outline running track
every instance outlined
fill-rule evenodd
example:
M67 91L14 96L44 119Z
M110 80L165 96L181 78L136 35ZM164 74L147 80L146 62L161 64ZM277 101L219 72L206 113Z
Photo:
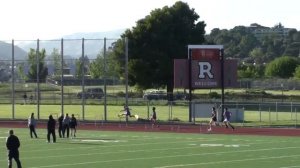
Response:
M125 122L110 122L98 123L96 124L92 122L80 122L78 129L87 130L111 131L132 131L155 132L164 132L191 133L214 134L221 134L244 135L258 135L281 136L300 136L300 128L271 128L249 127L237 127L234 131L230 128L226 129L225 127L213 127L213 130L210 132L207 131L207 125L180 124L167 124L159 125L159 127L152 127L150 123L140 123L130 122L127 126ZM0 120L0 127L5 128L27 128L27 120ZM37 129L43 128L42 129L46 128L46 121L42 121L38 123Z

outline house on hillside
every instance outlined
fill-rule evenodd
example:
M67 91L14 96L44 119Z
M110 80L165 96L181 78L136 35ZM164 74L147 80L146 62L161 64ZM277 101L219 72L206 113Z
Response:
M278 35L280 37L284 37L288 36L288 32L295 28L284 28L280 23L277 25L273 27L268 27L262 26L256 23L252 23L248 28L249 28L251 32L255 35L256 38L260 40L261 39L265 36L269 35L274 34Z

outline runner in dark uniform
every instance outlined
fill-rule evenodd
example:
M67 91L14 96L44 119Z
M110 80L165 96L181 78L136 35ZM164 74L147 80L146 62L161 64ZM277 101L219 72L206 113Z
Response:
M217 119L217 113L215 107L213 107L212 110L211 115L211 119L209 123L209 127L208 131L211 131L212 130L212 126L213 124L216 125Z
M232 114L229 110L228 112L228 108L225 108L225 112L223 113L224 119L223 124L224 122L227 129L229 126L232 128L233 131L235 129L233 125L230 123L230 119Z
M152 109L152 118L151 116L152 128L155 124L156 125L157 116L156 112L156 108L154 106ZM157 126L158 128L158 125Z

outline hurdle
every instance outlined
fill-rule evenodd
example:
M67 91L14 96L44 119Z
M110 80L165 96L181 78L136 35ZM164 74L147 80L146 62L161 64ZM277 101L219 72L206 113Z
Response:
M95 115L95 118L94 123L95 127L99 126L100 127L104 125L104 116L102 115ZM100 123L99 125L97 124ZM99 121L101 122L98 122Z

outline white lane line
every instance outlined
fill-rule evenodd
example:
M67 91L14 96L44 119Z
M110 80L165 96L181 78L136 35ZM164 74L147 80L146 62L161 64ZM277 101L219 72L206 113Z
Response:
M145 152L160 151L177 150L188 149L195 148L194 146L192 147L174 148L163 149L159 148L160 149L143 150L125 150L127 151L121 150L110 152L100 152L102 153L97 152L91 153L89 149L89 153L78 154L60 155L46 156L48 157L43 156L25 157L21 158L26 160L31 159L41 159L54 158L69 157L82 156L99 155L116 154L126 153ZM5 160L0 160L1 161L7 161Z
M296 166L292 166L284 167L279 167L282 168L296 168L300 167L300 165Z
M58 149L57 148L53 149L41 150L40 149L30 150L30 151L28 150L24 151L23 149L23 153L25 153L30 152L28 153L43 151L45 152L50 151L68 150L75 149L72 147L68 148ZM182 148L172 148L164 149L158 148L160 149L144 150L134 150L129 152L153 151L159 151L170 150L175 149L173 150L180 149L186 149L191 147L184 147ZM127 144L125 145L117 145L101 146L101 148L117 147L130 146L136 146L131 144ZM90 147L80 147L80 149L89 149L89 153L90 152L94 150L98 151L98 148ZM200 145L198 146L198 141L185 141L186 143L190 143L195 144L193 145L188 145L195 147L196 144L197 147L201 147ZM58 157L64 157L64 155L57 155L53 156L48 156L49 158ZM162 143L149 143L145 144L145 143L141 145L145 145L160 144L164 144ZM247 145L251 145L264 144L266 143L251 143L249 144L245 144ZM101 153L103 154L107 154L116 153L114 152L110 152L106 153ZM68 156L77 156L78 154L76 155L65 155ZM85 153L81 154L84 156L88 155L90 154L83 154ZM176 143L174 142L168 142L168 144L172 143ZM138 146L142 144L136 144ZM94 153L92 154L96 154L98 153ZM41 158L46 158L44 157L43 157ZM29 158L27 159L32 159L30 158ZM269 142L268 142L267 143L271 143ZM278 142L280 142L279 140Z
M53 167L57 167L81 165L90 164L102 163L119 162L126 161L145 160L160 159L169 158L173 158L180 157L178 158L194 156L208 155L225 154L234 153L253 152L263 151L276 150L295 149L299 149L300 147L286 147L284 148L269 148L254 150L246 150L236 151L224 152L204 153L198 154L178 155L173 155L163 156L151 157L135 158L127 159L107 160L103 161L83 162L72 163L60 164L49 165L34 167L29 167L32 168L40 168ZM245 161L256 160L270 159L275 158L273 159L279 158L298 157L300 156L300 155L292 155L288 156L269 157L261 158L255 158L239 160L232 160L231 162ZM201 164L212 164L217 162L208 162L206 163L189 164L183 165L170 165L159 167L155 167L158 168L179 167L190 166ZM135 151L123 151L127 153L130 152L137 152ZM231 161L223 161L223 163L229 162ZM101 154L107 154L105 153L98 153ZM146 151L144 150L139 150L142 151ZM60 157L64 157L62 156L57 156ZM27 159L29 158L25 158L23 159ZM163 149L166 150L168 149Z
M101 146L101 148L108 148L115 147L115 148L119 147L123 147L138 146L153 145L168 144L187 143L185 144L200 142L196 140L194 141L184 141L166 142L161 143L161 142L146 143L142 143L136 144L138 143L131 144L113 145ZM71 147L67 148L59 148L51 149L47 149L47 151L52 151L69 150L73 150L74 148L75 147ZM31 152L46 151L42 149L36 149L34 150L29 150L25 151L23 150L24 154L26 152ZM94 147L80 147L76 149L90 149L92 150L96 148ZM72 144L71 141L70 144Z
M186 167L200 165L205 165L216 164L227 163L240 162L257 160L261 160L276 159L290 158L295 157L299 157L300 155L284 155L282 156L267 157L259 158L252 158L236 160L219 161L218 162L212 161L214 162L206 162L202 163L186 164L172 165L157 167L153 167L156 168L167 168L182 167ZM290 168L289 166L288 168Z

